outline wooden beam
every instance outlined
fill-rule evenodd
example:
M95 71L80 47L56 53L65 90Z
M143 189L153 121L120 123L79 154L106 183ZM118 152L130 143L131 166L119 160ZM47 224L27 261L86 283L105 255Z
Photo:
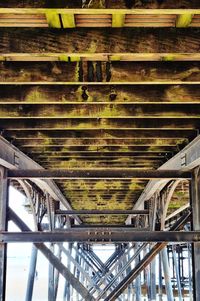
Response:
M134 85L128 86L122 84L117 86L112 87L105 85L104 86L92 85L88 86L86 91L81 85L73 85L69 86L63 85L58 86L54 85L41 85L37 86L31 85L13 85L9 86L3 85L0 86L1 93L0 94L0 104L11 104L19 103L24 104L50 104L48 103L57 104L73 104L71 105L79 104L90 105L90 103L99 104L124 104L132 103L133 105L138 104L152 103L153 104L171 104L176 103L180 104L189 103L187 104L195 103L200 104L199 85L168 85L149 85L147 90L145 85L143 86ZM85 93L88 98L85 98Z
M195 54L199 53L199 40L200 30L197 28L187 28L174 30L173 28L136 28L133 30L129 28L123 29L114 28L110 31L100 28L96 29L80 28L65 30L66 31L59 30L59 31L46 28L42 29L20 28L21 29L15 28L15 31L6 27L5 29L0 29L0 53L5 54L14 53L42 53L45 57L45 53L52 53L59 54L74 53L82 54L87 53L87 55L95 53L111 53L115 54L124 53L143 53L145 48L145 52L151 54L160 52L162 54L174 53L178 54L185 53L190 53ZM66 61L66 56L64 55L60 59ZM13 40L17 41L15 44L13 50Z
M164 116L159 116L156 118L150 118L146 117L130 118L101 118L103 119L95 118L76 119L70 118L51 118L47 119L41 118L28 119L16 118L11 120L5 118L1 118L1 130L17 130L19 131L24 130L28 131L33 129L38 131L43 130L51 130L49 131L58 130L98 130L120 130L135 129L139 128L144 130L148 129L157 128L177 129L181 129L194 130L199 128L199 117L195 118L187 118L182 117L178 118L174 117L165 118Z
M87 139L81 138L53 138L53 139L45 137L41 138L33 137L31 140L22 138L15 139L15 143L19 143L22 147L27 148L31 147L40 148L40 147L57 146L69 147L78 146L76 147L83 146L88 146L92 145L95 147L103 147L107 146L111 147L136 146L152 146L161 145L174 146L179 144L187 143L189 140L182 138L162 138L156 139L148 138L117 138L113 139L111 138L105 139L97 137L98 138L85 138Z
M66 14L71 13L81 15L102 15L119 14L146 15L172 15L192 14L200 14L200 9L182 9L184 8L176 9L131 9L133 10L125 9L79 9L73 8L75 9L61 8L50 9L48 8L0 8L0 13L5 14L44 14L50 12L54 12L58 14L62 14L62 13Z
M198 134L198 129L192 128L194 129L174 128L161 128L153 127L155 128L145 129L138 128L134 129L77 129L71 130L73 129L52 129L50 128L45 130L40 129L40 131L21 129L21 131L12 129L12 139L22 138L31 140L34 137L39 137L58 138L56 137L63 138L78 138L76 137L85 138L92 138L96 137L109 138L142 138L150 137L149 138L180 138L191 138L189 139L195 138ZM2 129L2 132L5 137L8 137L11 133L9 130Z
M80 85L80 82L86 85L100 85L131 84L154 84L158 85L177 84L200 84L200 62L139 62L112 62L112 64L107 67L107 63L101 63L102 71L98 71L96 63L91 62L85 65L78 63L54 62L56 63L44 62L1 62L0 84L33 84L58 85L76 84ZM93 73L89 72L91 67L93 68ZM100 76L102 80L98 80Z
M53 62L60 61L72 62L78 59L78 61L137 61L200 61L200 53L69 53L64 53L4 53L0 54L0 61L21 61L19 62L26 61L41 61L41 62L45 61L49 62L49 61Z
M172 152L177 150L177 145L170 146L162 145L158 145L154 146L143 146L123 147L125 146L117 147L111 147L107 146L102 148L92 146L86 147L78 147L80 148L74 147L47 147L35 148L33 147L28 149L28 151L33 153L34 154L42 154L40 155L46 154L54 156L58 156L58 155L67 157L69 155L83 156L98 157L98 153L100 158L102 154L102 156L106 157L114 156L118 157L123 156L134 156L135 151L136 152L147 151L148 149L151 153L151 151L159 152Z
M4 118L8 119L17 118L27 119L36 118L82 118L113 118L117 117L121 119L127 117L141 118L145 117L152 118L156 118L162 117L164 111L165 118L171 117L182 118L194 118L200 116L200 104L193 104L190 106L187 102L183 103L175 104L166 103L162 104L154 103L155 104L149 103L135 104L129 103L123 104L91 103L61 104L30 104L28 103L24 104L20 103L16 104L2 104L0 101L0 118Z
M182 0L173 1L167 0L163 2L156 0L149 2L142 2L130 3L126 4L124 0L114 1L110 0L105 1L96 1L90 3L89 8L107 8L111 9L131 8L136 9L134 8L158 9L162 8L167 9L178 9L183 7L183 3ZM44 8L42 7L51 8L79 8L79 9L83 7L81 0L39 0L35 2L28 0L25 2L22 0L9 0L5 1L1 0L0 3L0 7L9 8L15 7L22 8ZM191 1L186 0L184 3L184 8L191 8L195 9L199 8L199 4L198 0L189 0ZM84 7L87 8L87 4L85 4Z
M7 0L6 2L2 0L0 2L0 7L9 8L9 7L12 8L14 7L19 8L45 8L43 7L50 8L67 8L81 8L82 6L82 1L80 0L39 0L35 2L30 0L26 0L25 2L22 0Z
M191 27L200 27L200 9L137 9L133 10L117 9L68 9L30 8L0 8L0 27L35 27L34 24L35 15L41 17L45 15L48 26L52 28L59 28L63 25L66 27L74 27L76 22L77 27L130 27L173 27L175 24L175 19L178 18L177 25L179 27L187 27L189 22ZM38 27L46 27L46 22L40 23ZM70 18L63 18L63 24L59 16L70 16ZM193 23L191 19L193 15L198 19ZM29 17L28 22L26 18L27 14ZM189 17L190 15L190 22L189 21Z

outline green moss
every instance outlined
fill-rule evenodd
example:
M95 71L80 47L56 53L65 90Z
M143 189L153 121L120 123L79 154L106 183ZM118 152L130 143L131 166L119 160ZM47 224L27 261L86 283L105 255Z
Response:
M171 54L164 56L162 57L162 61L174 61L175 58L174 55L169 55Z
M76 81L74 82L79 82L79 62L76 63L75 72L75 77L74 75L75 79L74 80Z
M191 24L193 16L194 15L190 14L186 13L188 14L183 14L178 16L176 22L176 27L180 28L187 27Z
M61 26L59 16L56 12L57 11L52 10L50 11L47 13L46 12L46 17L49 27L54 28L61 28Z
M43 100L45 97L44 98L44 93L41 92L39 87L35 87L31 89L30 90L30 91L26 96L24 100L28 102L34 102Z
M90 53L95 53L97 50L97 42L93 40L92 40L89 47L87 52Z
M60 54L62 55L59 55L59 61L65 62L69 62L69 58L68 55L64 54Z

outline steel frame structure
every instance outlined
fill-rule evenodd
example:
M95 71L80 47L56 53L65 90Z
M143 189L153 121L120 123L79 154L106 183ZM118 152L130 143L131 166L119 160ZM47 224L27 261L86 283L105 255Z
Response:
M70 171L54 171L42 170L38 165L36 170L29 169L34 163L25 164L29 159L10 144L2 139L1 143L7 146L2 152L9 154L14 150L20 154L22 164L14 167L8 155L6 161L1 152L0 209L1 219L0 228L0 255L1 259L0 274L0 300L5 300L6 272L6 247L9 242L32 242L33 246L26 295L26 300L32 300L37 259L37 249L49 260L49 289L48 300L56 300L60 273L66 280L64 300L70 300L76 294L76 300L80 300L80 296L83 300L124 300L126 294L130 301L134 292L140 299L141 272L145 280L147 291L152 301L156 293L156 285L152 280L155 274L155 269L153 265L153 260L157 254L162 254L161 259L165 280L165 288L169 301L173 298L172 284L169 280L169 264L165 250L169 242L193 244L193 263L194 298L198 299L200 293L199 264L200 257L199 198L199 187L200 175L198 165L194 170L184 171L180 170L144 171L126 170L119 173L112 173L112 177L122 176L167 179L167 185L161 190L156 191L149 201L151 205L149 210L144 210L122 211L92 211L88 210L76 212L70 209L69 205L65 202L65 210L58 208L58 198L49 194L51 187L55 185L52 179L59 177L73 177ZM170 229L165 229L166 209L173 193L179 182L185 178L190 180L191 186L191 207L183 208L182 216L175 223L169 219L173 225ZM8 206L8 185L13 179L17 180L21 186L29 201L34 220L35 228L34 233ZM78 225L73 226L72 221L81 221L80 216L86 214L129 214L138 220L137 228L131 227L108 227L104 226L86 227ZM92 245L97 243L106 244L115 243L115 251L105 264L92 250ZM12 220L22 232L11 233L7 231L8 220ZM91 175L88 171L82 172L76 171L76 177L90 177ZM192 226L191 231L179 231L191 220ZM180 278L177 284L179 296L182 296ZM68 257L67 265L63 262L61 253ZM92 176L101 176L101 172L94 170ZM43 223L43 218L46 214L48 218L48 225ZM43 185L47 185L49 189L42 191ZM150 265L151 278L146 268ZM51 242L50 247L45 246L44 242ZM110 172L104 171L104 175L111 176ZM162 280L159 293L161 296ZM66 247L66 242L69 242L69 248ZM179 209L177 216L181 215ZM72 249L76 255L72 255ZM57 245L58 251L54 250ZM56 192L60 193L56 187ZM158 230L156 225L160 225Z

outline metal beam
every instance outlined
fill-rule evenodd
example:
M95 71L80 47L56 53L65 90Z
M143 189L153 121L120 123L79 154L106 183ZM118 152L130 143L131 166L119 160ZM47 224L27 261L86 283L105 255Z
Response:
M192 169L200 165L200 135L198 135L194 140L173 157L170 159L160 167L158 169L159 171L164 170L172 170L187 171ZM140 196L134 207L134 209L141 209L145 200L149 200L155 192L162 189L169 181L170 180L151 180L147 185ZM129 222L129 218L128 217L127 222L128 223Z
M191 183L191 196L192 217L193 222L192 223L192 228L195 230L200 230L200 168L198 167L194 170L193 177ZM200 243L195 243L193 246L193 277L194 295L193 297L195 301L199 301L200 291L200 264L199 266L200 260Z
M116 178L125 179L129 178L134 179L175 179L191 179L191 172L187 171L171 170L143 170L139 169L139 170L129 168L123 169L108 169L110 168L104 169L80 169L73 169L61 170L58 169L54 170L46 170L42 169L38 170L31 169L19 170L8 170L8 178L13 179L37 179L35 178L42 179L63 179L98 178L104 178L102 179L109 178L114 179Z
M56 210L56 214L59 215L129 215L127 214L136 215L147 215L149 214L149 210Z
M41 243L35 243L36 248L40 250L41 252L48 260L59 272L70 284L75 289L76 289L78 293L82 296L84 300L93 301L94 301L94 299L87 290L79 281L63 264L49 249L48 247ZM32 233L29 227L9 208L9 216L12 221L18 226L20 230L24 231L26 232L22 232L30 235Z
M93 243L99 242L103 243L118 242L170 242L200 242L200 231L187 231L183 232L175 231L134 231L130 228L126 229L106 228L87 228L87 232L85 229L65 229L64 231L60 231L40 232L41 231L33 232L28 232L25 230L22 232L14 232L0 231L0 243L21 242L32 242L36 243L45 242L88 242ZM13 214L11 213L11 219Z
M4 166L4 167L18 170L19 169L25 169L29 168L37 170L42 168L41 166L27 156L17 148L7 141L7 140L0 136L0 165ZM70 210L72 209L70 205L55 183L54 182L50 180L42 181L37 179L33 181L44 191L47 191L53 199L61 202L65 207L66 208ZM79 224L81 221L76 215L75 218Z
M72 242L105 243L109 243L116 242L114 243L131 242L191 242L200 242L200 231L179 232L179 231L170 232L166 231L124 231L124 229L120 231L116 232L110 228L107 231L102 229L90 230L89 228L87 231L83 230L76 231L77 229L69 230L71 231L37 232L14 232L0 231L0 243L7 243L30 242L36 243L47 242Z

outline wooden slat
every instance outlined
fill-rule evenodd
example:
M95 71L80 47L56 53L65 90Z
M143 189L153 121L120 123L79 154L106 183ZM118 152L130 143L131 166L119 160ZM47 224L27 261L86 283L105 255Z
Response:
M75 9L59 8L52 9L44 8L0 8L0 13L11 14L45 14L49 12L53 12L57 14L67 14L69 13L87 15L106 15L119 14L146 15L176 15L191 14L195 15L196 14L200 14L200 9L146 9L94 9L79 9L73 8Z
M176 26L179 27L193 26L192 19L193 15L200 14L200 10L198 9L194 10L190 9L164 9L137 9L133 10L113 9L83 9L79 10L75 9L44 9L40 8L36 9L32 8L28 9L18 8L14 9L8 8L0 8L0 15L7 14L17 14L21 15L28 14L45 14L46 16L49 27L58 28L62 27L60 20L60 15L65 28L69 28L77 26L78 27L121 27L125 26L132 27L160 27L167 26L171 27L175 26L174 19L177 17ZM15 19L13 17L13 23L8 23L14 27L21 26L26 23L14 23ZM1 26L7 26L7 22L3 23L3 17L2 20ZM134 16L139 16L139 18L134 18ZM128 14L128 18L124 17ZM194 24L197 26L198 22ZM34 23L30 21L30 24ZM42 23L40 27L43 27ZM146 17L149 16L149 19Z
M78 58L79 61L138 61L200 61L200 53L96 53L92 54L84 53L41 53L2 53L0 56L0 61L39 61L44 62L53 61L63 61L64 59L68 62L76 60Z

